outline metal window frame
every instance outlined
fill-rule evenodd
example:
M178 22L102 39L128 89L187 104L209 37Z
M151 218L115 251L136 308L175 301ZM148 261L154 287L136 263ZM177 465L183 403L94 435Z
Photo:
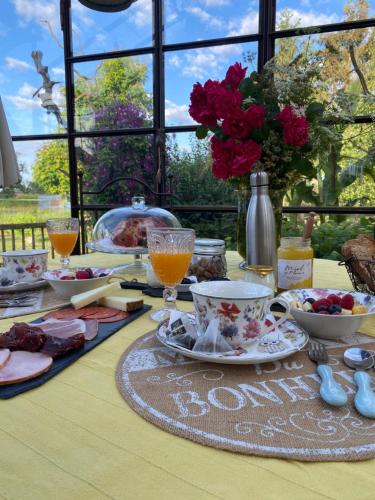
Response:
M264 64L275 55L275 43L277 39L333 32L375 27L375 18L313 26L284 30L276 30L276 0L259 0L259 26L258 33L224 38L219 38L179 43L165 44L163 34L164 27L163 16L164 0L152 0L153 8L153 44L147 47L109 52L80 55L73 55L71 7L71 0L60 0L60 19L63 32L67 121L67 133L13 136L13 141L67 139L70 175L71 214L77 218L79 210L78 177L75 144L76 138L139 135L153 135L153 155L159 182L156 187L159 192L165 192L167 180L165 160L163 153L166 134L172 133L193 132L197 129L195 125L177 126L165 126L165 87L164 54L168 52L242 43L254 42L258 43L258 71L262 71ZM74 79L73 68L75 63L150 54L153 59L153 103L154 119L152 127L133 129L115 129L96 131L76 131L74 124ZM314 207L315 211L324 214L375 215L375 207L328 207ZM174 206L174 211L187 212L198 212L207 211L224 213L237 211L234 206ZM284 207L283 213L304 213L312 209L310 207ZM353 122L360 124L373 122L370 116L357 116ZM162 206L165 202L162 196L158 201Z

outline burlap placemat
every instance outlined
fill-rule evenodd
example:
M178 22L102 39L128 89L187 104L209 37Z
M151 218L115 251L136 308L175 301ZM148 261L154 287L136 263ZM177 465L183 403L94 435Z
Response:
M131 407L147 420L169 432L206 445L241 453L311 461L356 461L375 457L375 421L361 417L352 406L355 388L352 376L353 372L342 364L342 353L349 346L330 342L329 351L330 362L336 379L349 394L349 403L344 407L336 408L329 406L320 399L316 365L309 360L305 350L283 360L260 365L235 366L204 363L179 355L160 344L151 332L136 340L123 354L117 368L116 377L119 390ZM357 335L352 343L363 345L368 349L375 349L375 340L369 337Z
M59 308L70 304L70 301L57 295L51 287L48 285L42 289L23 292L15 292L14 295L26 294L34 299L34 305L27 307L16 307L0 308L0 320L3 319L37 313Z

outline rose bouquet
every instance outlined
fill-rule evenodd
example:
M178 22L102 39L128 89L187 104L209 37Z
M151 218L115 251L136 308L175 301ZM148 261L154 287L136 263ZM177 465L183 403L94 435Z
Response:
M315 102L307 103L311 96L302 82L292 81L296 88L289 87L289 94L293 94L293 101L288 102L285 92L279 91L284 87L278 86L274 69L270 63L261 74L254 72L246 77L246 69L239 62L228 68L224 81L207 80L204 84L196 83L191 91L189 112L192 118L199 123L196 134L199 139L204 139L211 132L210 143L212 158L212 173L216 178L228 180L240 189L249 188L249 175L252 171L263 170L268 172L270 180L270 192L273 203L279 232L281 225L281 205L287 190L298 182L312 178L316 172L312 161L316 152L316 126L321 120L324 108L322 104Z

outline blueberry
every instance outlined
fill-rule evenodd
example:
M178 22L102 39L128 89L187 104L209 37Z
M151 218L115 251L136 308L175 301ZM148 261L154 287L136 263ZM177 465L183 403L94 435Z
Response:
M99 277L104 277L108 275L105 273L101 273L100 272Z
M313 304L315 301L315 299L310 297L308 298L303 302L310 302L308 303Z
M329 311L331 315L332 314L336 312L341 312L342 309L340 305L336 304L332 304L334 305L329 306L328 311Z
M324 305L320 305L318 309L319 313L321 311L328 311L328 307Z

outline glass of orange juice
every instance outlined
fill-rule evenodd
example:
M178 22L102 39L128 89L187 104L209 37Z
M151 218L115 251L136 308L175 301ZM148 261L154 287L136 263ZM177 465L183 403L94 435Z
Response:
M76 218L65 218L63 219L51 219L46 221L46 225L49 238L54 249L60 256L60 260L62 268L65 269L69 267L70 262L69 258L77 241L79 233L79 220Z
M154 272L159 280L165 287L163 292L164 304L162 309L151 314L151 319L159 322L169 317L171 309L176 309L176 302L177 294L176 287L183 279L187 271L194 251L195 233L193 229L181 228L147 228L147 242L151 262Z

